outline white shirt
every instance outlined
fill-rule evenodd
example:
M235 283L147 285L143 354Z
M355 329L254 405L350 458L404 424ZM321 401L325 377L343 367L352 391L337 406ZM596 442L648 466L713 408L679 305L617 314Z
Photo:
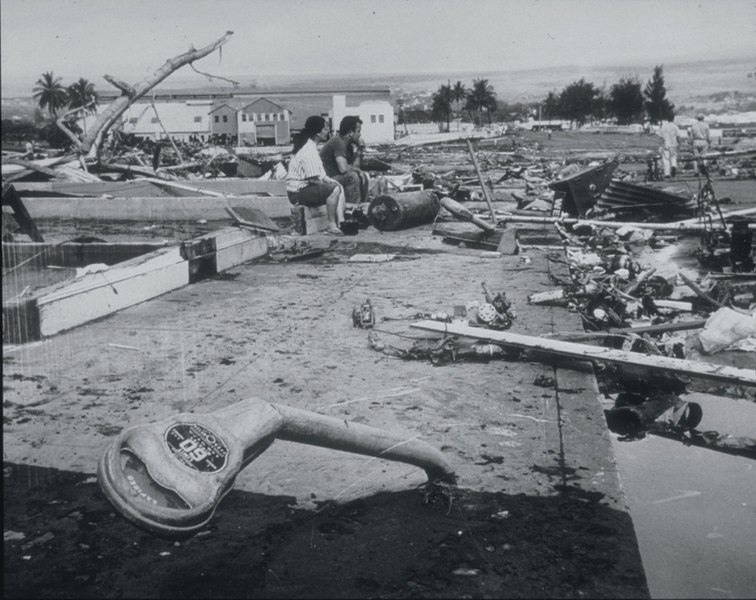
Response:
M663 146L667 148L676 148L678 144L678 137L680 136L680 132L677 126L673 123L669 121L664 121L659 130L659 134L662 139Z
M707 123L700 121L698 121L691 126L689 131L690 135L694 141L710 141L710 132L709 127Z
M322 162L315 143L312 139L308 139L304 145L295 155L290 161L287 176L287 191L293 192L297 192L308 184L307 179L313 177L325 177L326 175Z

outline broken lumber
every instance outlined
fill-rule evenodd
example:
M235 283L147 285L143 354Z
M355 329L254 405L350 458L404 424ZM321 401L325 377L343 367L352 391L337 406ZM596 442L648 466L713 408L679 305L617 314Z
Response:
M229 40L233 32L228 30L225 35L214 42L198 50L193 48L186 52L168 60L156 71L149 77L126 89L119 86L123 94L109 105L103 112L99 114L94 124L82 137L77 152L81 155L87 155L93 146L98 150L101 141L108 130L121 116L132 103L144 95L178 69L211 53ZM106 80L114 83L114 79L106 76Z
M756 370L739 368L662 356L651 356L635 352L625 351L531 336L504 331L498 331L452 323L443 323L427 320L409 324L412 327L445 334L473 338L529 350L534 350L567 357L602 362L609 362L655 370L662 370L692 377L697 377L741 385L756 386Z
M235 205L235 206L227 205L225 209L237 225L255 230L261 230L271 232L278 232L280 229L264 212L258 209Z
M111 265L164 248L172 244L168 241L142 242L91 242L81 243L69 241L54 243L31 243L27 242L17 243L2 242L2 264L4 270L19 268L24 265L30 264L36 268L44 268L51 265L70 268L83 267L89 264L100 263Z
M684 427L677 427L666 424L655 425L646 430L650 434L681 442L687 446L695 446L728 454L746 457L752 459L756 459L756 438L733 436L729 434L721 434L715 431L701 431Z
M467 147L469 152L480 184L493 221L494 225L497 223L496 214L494 210L490 196L489 190L484 181L475 155L471 140L467 137L466 141Z
M31 218L41 221L47 220L74 219L79 220L152 221L164 223L179 221L214 220L225 220L229 217L225 209L228 202L235 206L240 206L262 211L269 218L290 218L290 203L286 197L252 196L205 196L194 195L186 197L170 196L114 198L66 197L32 197L23 199Z
M437 236L441 236L444 243L449 243L457 245L463 244L467 247L476 249L498 251L500 243L508 232L502 230L488 231L483 231L478 228L473 228L468 223L450 222L445 223L436 223L432 231L432 235Z
M37 340L86 323L214 275L232 267L265 255L268 251L268 237L243 229L229 227L185 242L180 245L158 250L115 265L103 271L89 273L73 280L68 280L36 291L33 296L3 303L3 342L20 343Z
M281 197L287 199L285 180L262 180L243 178L227 178L192 181L190 185L148 177L128 181L108 182L104 181L83 183L54 181L42 182L15 182L14 186L21 196L25 198L32 196L55 196L62 197L70 195L92 197L110 196L121 198L141 197L200 196L245 196L249 195Z
M687 277L684 273L680 272L678 274L688 287L698 296L707 303L712 306L716 308L723 308L726 306L712 298L707 294L697 285L691 279Z
M10 208L10 213L19 226L21 232L28 235L33 242L45 242L27 208L13 185L5 184L2 190L2 206ZM3 229L3 237L5 240L5 223Z
M575 218L566 218L555 216L540 216L504 215L499 213L498 222L512 222L552 224L557 223L574 225L579 224L619 229L624 227L642 229L649 229L665 231L686 231L697 232L712 229L721 229L721 223L703 224L699 218L689 219L665 223L588 220ZM722 213L724 218L756 214L756 208L749 208ZM756 224L749 224L749 229L756 229Z
M464 221L471 222L485 231L495 231L495 226L482 219L470 211L461 204L448 197L442 196L440 199L441 206L451 213L454 216Z

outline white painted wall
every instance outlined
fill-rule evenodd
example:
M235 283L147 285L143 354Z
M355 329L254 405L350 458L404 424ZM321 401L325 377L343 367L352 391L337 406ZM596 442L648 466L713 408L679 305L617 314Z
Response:
M160 120L171 136L182 140L187 138L191 135L203 135L207 137L211 131L211 117L209 113L212 108L212 101L187 101L185 102L168 102L155 104ZM165 137L163 130L155 118L155 112L149 104L143 103L137 103L130 106L123 115L124 125L123 129L124 133L156 139Z
M339 123L344 116L351 115L359 116L362 121L362 137L367 144L384 143L391 143L394 139L394 110L390 102L379 100L363 101L357 106L346 106L346 95L333 95L333 108L331 112L334 132L338 130Z

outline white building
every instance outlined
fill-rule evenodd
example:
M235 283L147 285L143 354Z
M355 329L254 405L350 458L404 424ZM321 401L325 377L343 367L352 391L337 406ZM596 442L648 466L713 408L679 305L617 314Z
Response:
M298 90L270 90L263 93L255 89L226 89L210 90L194 89L154 91L152 95L157 112L152 109L149 98L141 98L128 108L123 117L124 133L156 139L166 137L165 130L173 137L183 140L193 135L207 139L212 134L237 135L249 144L286 144L292 133L300 131L309 115L319 115L331 120L332 128L337 129L342 118L347 115L358 115L363 122L362 132L366 143L385 143L394 141L395 116L389 87ZM100 112L120 95L119 91L107 90L99 92L101 101ZM257 102L262 103L253 110L248 108Z
M212 100L193 100L162 102L156 102L153 109L153 104L136 103L130 106L122 116L124 133L154 139L167 138L166 131L170 133L170 137L180 140L186 140L192 135L208 137L211 132L211 125L210 112L213 104Z
M394 141L394 109L390 102L383 100L364 100L355 105L347 105L345 95L338 94L333 96L333 107L331 113L334 133L338 130L339 124L342 118L348 115L357 115L362 121L362 138L367 144L376 143L388 143Z
M242 107L238 112L238 125L239 141L241 145L248 144L282 145L290 143L290 111L280 104L271 101L266 98L260 98Z

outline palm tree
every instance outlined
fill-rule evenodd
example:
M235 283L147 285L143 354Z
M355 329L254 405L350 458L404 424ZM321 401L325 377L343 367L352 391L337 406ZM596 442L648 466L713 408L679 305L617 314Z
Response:
M67 91L70 109L82 108L87 112L94 112L99 100L98 95L94 88L94 84L82 77L78 81L68 87Z
M449 126L451 110L452 94L451 86L447 85L441 85L438 91L432 96L432 118L439 123L446 121L446 130L449 131Z
M70 109L82 108L83 116L83 127L85 134L87 130L86 117L88 113L95 114L99 99L93 83L84 78L80 78L79 80L67 88Z
M37 81L33 89L33 96L43 110L46 108L53 119L57 116L57 111L66 106L68 100L66 89L60 84L60 78L55 78L52 72L45 72Z
M461 108L461 101L465 99L467 92L465 85L460 81L458 80L455 84L451 91L452 98L456 102L457 106L457 112L459 112ZM459 127L459 121L458 123L458 129Z
M491 113L496 107L496 94L487 79L473 79L473 88L468 92L466 108L472 111L477 112L479 116L477 124L482 125L482 114L485 109L488 114L490 124L491 118Z

